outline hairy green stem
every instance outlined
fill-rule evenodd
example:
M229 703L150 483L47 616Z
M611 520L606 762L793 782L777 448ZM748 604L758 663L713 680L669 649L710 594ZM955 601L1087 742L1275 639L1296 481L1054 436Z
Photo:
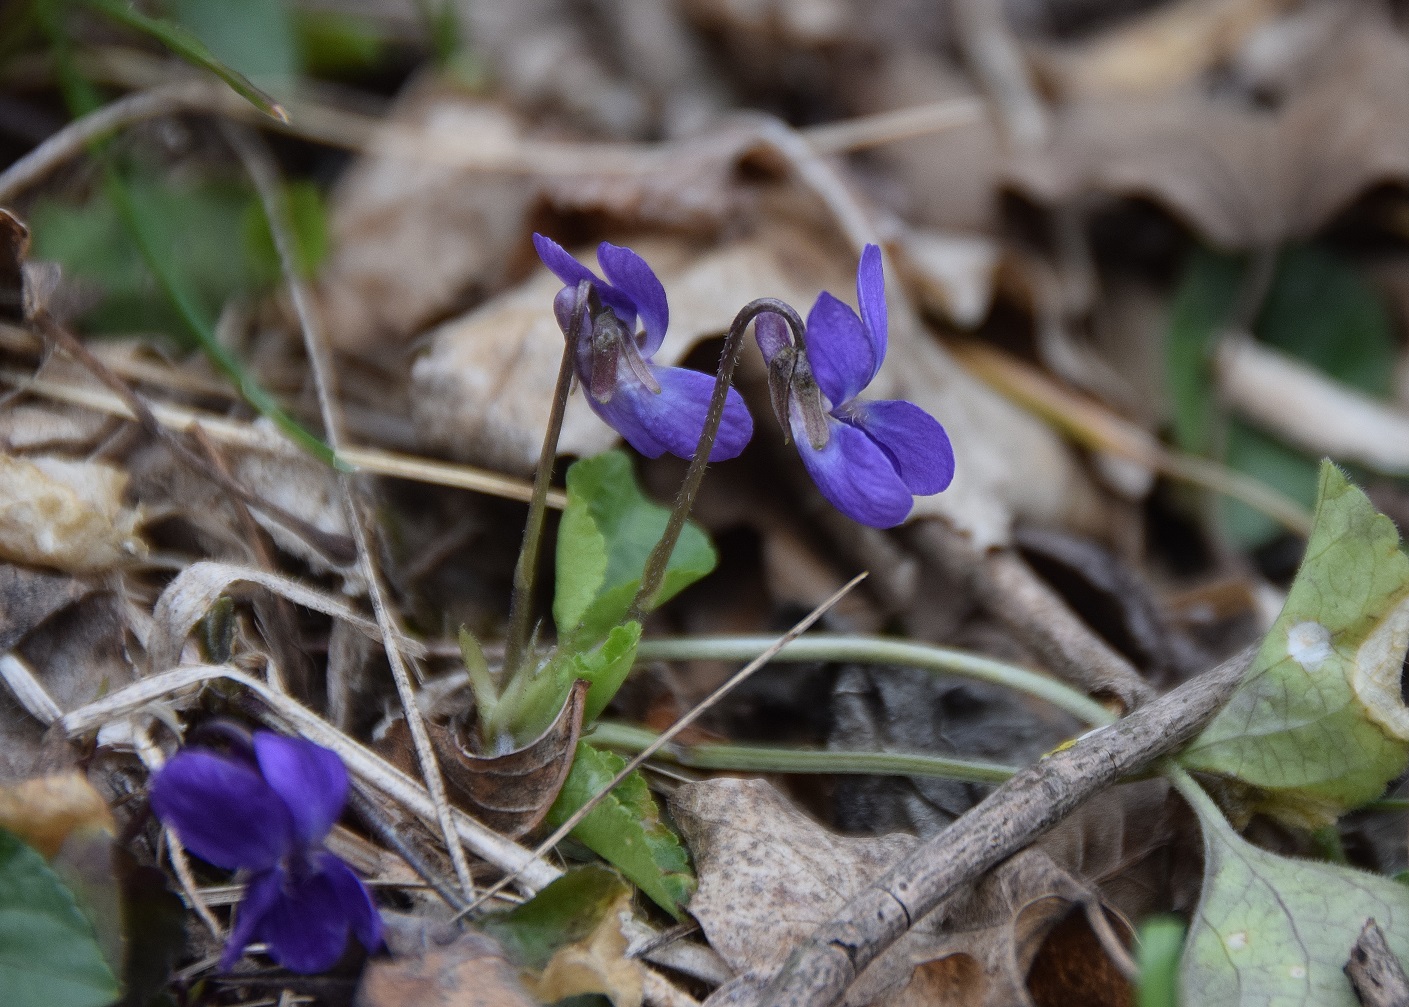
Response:
M898 665L963 676L1004 686L1042 699L1095 727L1115 722L1116 715L1091 698L1049 676L977 654L950 648L878 637L811 634L790 642L775 656L774 661L798 662L845 661L872 664ZM749 660L764 652L774 640L757 636L707 637L644 640L637 649L638 660Z
M743 347L746 330L756 317L767 312L778 314L787 324L797 345L802 347L804 326L796 311L780 299L764 297L749 302L738 312L727 334L709 407L697 446L677 495L664 532L648 557L641 583L625 620L641 621L644 613L651 610L675 546L695 499L720 427L733 374Z
M536 469L525 531L515 570L508 633L506 638L503 675L516 676L523 661L532 613L532 600L552 472L574 370L575 349L581 336L583 309L590 286L587 280L579 285L556 381L549 419Z
M723 771L816 774L863 774L936 777L978 783L1001 783L1015 775L1017 768L1000 764L909 753L810 750L722 743L690 745L676 743L660 748L655 757L684 767ZM589 736L593 742L607 748L633 753L642 751L658 738L657 732L622 724L599 722Z

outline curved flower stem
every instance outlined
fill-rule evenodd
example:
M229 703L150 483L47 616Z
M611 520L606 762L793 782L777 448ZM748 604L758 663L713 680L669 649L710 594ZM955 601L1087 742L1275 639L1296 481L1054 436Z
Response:
M573 374L575 349L581 336L583 309L591 285L586 280L578 285L570 324L556 381L549 419L536 469L524 535L515 570L503 669L503 675L515 675L523 659L532 611L532 600L552 472Z
M878 637L811 634L788 643L772 660L791 662L844 661L910 666L930 671L959 675L1007 687L1044 700L1095 727L1115 722L1116 715L1094 700L1052 677L987 657L955 649ZM773 641L766 637L739 636L642 640L637 652L638 660L749 660L764 652Z
M656 757L685 767L723 771L822 774L873 774L935 777L978 783L1001 783L1012 777L1019 769L1001 764L908 753L791 749L782 747L713 743L686 745L676 743L665 746L656 753ZM608 748L635 753L643 750L657 739L657 732L622 724L598 722L590 736L592 741Z
M664 532L648 557L640 586L626 618L639 621L643 613L651 610L674 548L687 518L700 485L721 424L729 388L743 346L745 331L757 316L769 312L777 314L787 323L798 348L803 345L804 324L792 306L775 298L765 297L749 302L738 312L727 334L710 403L698 443L675 501Z

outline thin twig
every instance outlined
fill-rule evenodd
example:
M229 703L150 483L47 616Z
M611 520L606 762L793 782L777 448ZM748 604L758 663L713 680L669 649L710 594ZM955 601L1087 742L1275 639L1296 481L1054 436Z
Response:
M560 842L620 784L658 751L748 677L774 657L784 646L801 635L866 577L862 572L830 596L777 640L772 648L748 664L673 724L637 754L598 792L571 815L535 849L534 858L540 858ZM498 882L478 898L471 909L482 903L513 880L514 875L510 874Z
M139 122L188 109L208 109L216 100L217 86L204 79L190 79L128 94L67 124L0 173L0 203L8 202L21 191L36 184L65 162L85 152L91 144L119 130Z
M1057 676L1094 694L1116 697L1128 711L1149 700L1155 693L1130 663L1094 633L1036 573L1013 551L1005 548L981 554L942 523L930 521L916 526L915 541L923 553L964 583L988 612L1007 625L1033 652L1042 656L1048 668Z
M340 457L358 472L466 490L526 503L531 499L531 485L524 480L465 465L422 458L374 448L344 447ZM303 455L292 443L258 426L206 412L164 403L149 403L148 408L159 425L179 433L199 424L214 441L240 448L291 457ZM34 377L17 371L0 369L0 383L41 397L132 420L140 418L121 397L95 389ZM567 504L564 492L555 490L548 494L547 505L560 510Z
M843 909L794 950L758 1002L773 1007L827 1007L840 1001L857 975L944 900L1043 834L1088 798L1119 779L1141 771L1190 740L1225 703L1241 679L1255 652L1251 648L1115 723L1095 731L1018 774L966 814L914 850L850 900Z
M224 135L242 162L260 198L299 323L328 443L336 455L342 440L331 353L310 293L299 275L291 229L281 195L277 167L254 133L228 123ZM356 546L358 567L368 591L394 681L429 795L436 806L436 816L460 885L468 897L473 897L474 883L462 845L457 838L443 777L418 704L406 662L398 643L401 634L388 605L380 571L373 556L351 473L341 472L338 477L346 519Z
M451 909L458 913L466 907L466 902L443 878L426 863L419 853L403 835L396 824L389 820L373 798L363 790L361 785L355 784L348 790L348 803L372 833L407 864Z

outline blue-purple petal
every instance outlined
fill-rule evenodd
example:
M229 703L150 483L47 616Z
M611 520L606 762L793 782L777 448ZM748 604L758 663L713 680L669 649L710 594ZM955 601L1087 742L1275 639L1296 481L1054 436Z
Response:
M256 933L263 917L281 896L285 877L282 867L276 867L254 874L247 883L244 897L235 913L235 920L221 958L220 967L221 971L229 971L243 954L246 947L256 939Z
M611 401L605 405L589 401L595 410L639 452L648 457L657 457L667 452L686 459L693 457L704 423L715 380L713 376L682 368L649 366L662 390L655 394L633 378L623 377ZM752 436L753 421L737 391L730 387L718 435L710 455L711 462L727 460L739 456Z
M324 870L314 870L299 878L285 872L278 895L261 915L255 926L252 937L268 945L268 954L274 961L293 972L308 974L326 971L341 958L346 948L350 922L344 907L341 893Z
M889 455L901 479L913 494L926 495L941 492L949 486L954 474L954 454L949 438L941 425L925 411L907 400L857 402L848 407L847 416L875 440Z
M872 343L865 331L861 320L851 308L826 291L819 295L808 316L805 334L806 351L817 383L834 408L840 407L855 397L873 378L879 366Z
M755 320L755 338L766 364L771 363L775 355L789 344L789 330L787 324L779 314L770 311L759 315Z
M333 751L301 738L288 737L263 730L254 733L255 753L265 780L285 802L293 819L297 836L306 845L318 844L328 833L341 814L348 788L348 776L342 761Z
M591 281L603 303L611 308L633 332L636 322L636 307L629 297L600 278L553 240L535 232L532 237L536 251L543 262L567 287L575 289L583 279Z
M668 306L665 291L657 276L643 258L630 249L603 242L597 250L598 261L608 281L632 301L643 325L645 336L641 349L642 355L648 358L658 350L664 339L668 324Z
M813 449L801 420L794 415L790 425L803 462L822 495L842 513L859 523L878 528L889 528L902 523L913 507L912 494L901 479L887 454L861 429L834 419L828 421L829 441L821 450Z
M178 752L152 780L149 799L154 812L167 825L172 828L188 850L205 861L225 869L249 868L257 871L271 866L292 849L295 842L294 821L284 801L252 765L207 750L191 748Z
M858 303L860 314L875 355L875 369L872 373L872 378L884 360L887 351L888 319L881 249L875 244L866 244L858 265L857 282Z
M336 894L350 930L369 953L378 950L382 943L382 926L379 914L365 885L347 865L331 853L324 851L319 856L319 868Z

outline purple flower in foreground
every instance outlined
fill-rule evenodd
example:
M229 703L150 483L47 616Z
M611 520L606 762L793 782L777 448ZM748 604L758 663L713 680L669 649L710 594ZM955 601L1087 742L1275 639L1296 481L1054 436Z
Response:
M930 495L944 490L954 478L954 454L943 427L927 413L908 401L867 401L856 398L879 372L887 347L887 315L880 248L873 244L865 246L858 269L857 288L860 315L828 292L821 293L808 315L805 333L806 356L792 365L786 404L788 422L805 466L823 495L843 513L862 524L883 528L899 525L911 511L914 495ZM778 321L758 326L759 342L771 364L785 342Z
M381 945L381 921L365 887L347 865L323 847L323 841L342 812L348 785L346 770L336 753L302 739L257 730L251 740L229 755L194 746L180 750L154 778L149 792L153 810L191 852L219 868L250 870L245 896L220 964L227 971L251 942L265 942L274 961L296 973L327 971L343 954L350 930L370 952Z
M607 283L550 239L535 233L532 238L541 260L566 286L554 300L555 315L565 334L569 334L579 283L589 281L596 301L585 306L578 345L574 347L575 369L594 411L640 453L653 458L667 452L688 460L695 453L715 381L714 376L682 368L656 365L649 359L661 347L669 320L665 289L647 263L632 250L602 242L596 254ZM752 436L752 420L738 392L730 388L717 438L709 455L711 462L738 457ZM637 335L638 318L644 331Z

